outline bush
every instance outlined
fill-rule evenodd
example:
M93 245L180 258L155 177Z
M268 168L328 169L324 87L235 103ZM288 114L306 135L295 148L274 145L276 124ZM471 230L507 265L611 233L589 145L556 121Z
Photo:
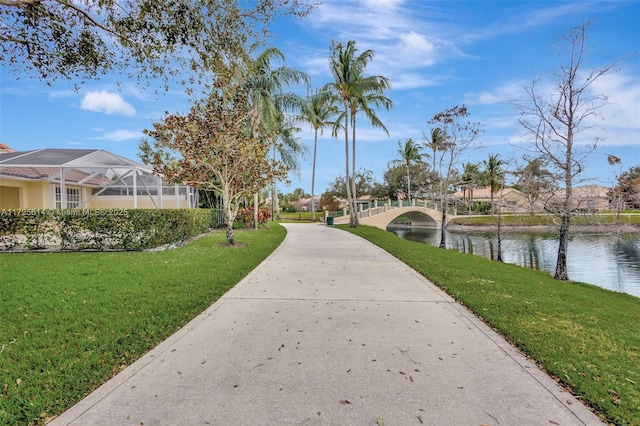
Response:
M193 236L221 226L220 211L205 209L68 209L66 210L9 210L0 212L0 250L36 250L55 247L61 250L140 250L165 244L181 242Z
M239 209L234 223L234 227L239 228L250 228L254 227L254 209L255 208L251 207ZM268 222L271 218L271 210L266 207L262 207L258 209L258 223L260 224Z

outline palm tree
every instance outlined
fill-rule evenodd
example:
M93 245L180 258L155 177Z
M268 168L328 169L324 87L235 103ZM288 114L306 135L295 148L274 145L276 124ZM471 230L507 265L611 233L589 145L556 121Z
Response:
M430 136L427 136L423 131L423 136L425 140L424 147L432 150L433 155L425 154L426 157L432 157L433 165L432 164L433 171L436 171L436 160L438 151L446 151L446 140L440 128L437 127L430 130Z
M272 69L272 60L277 59L284 62L285 58L279 49L273 47L266 50L251 62L245 84L247 85L249 92L251 107L250 113L252 126L252 133L256 136L263 132L270 133L279 119L278 114L283 111L299 109L302 101L296 94L284 92L284 88L292 84L304 84L308 87L310 78L304 73L285 65Z
M425 154L424 155L432 158L432 166L433 172L437 172L436 166L437 156L437 152L443 152L447 150L448 146L447 141L444 134L440 127L432 128L428 137L423 131L423 137L425 140L424 147L432 150L433 155ZM435 192L434 194L434 200L435 198Z
M324 85L326 89L332 91L340 100L344 107L343 113L339 120L344 119L345 151L345 161L347 196L350 212L350 227L357 226L355 183L349 172L349 122L352 126L352 144L353 158L352 169L355 174L355 141L356 113L363 110L374 126L379 126L383 125L369 105L392 107L391 100L383 96L383 92L390 87L390 81L386 77L378 76L371 76L365 77L363 74L366 67L372 59L374 54L372 50L367 50L356 56L356 42L352 40L345 44L333 42L331 46L330 69L336 81Z
M485 174L487 183L490 188L491 216L494 216L494 195L500 188L502 180L504 176L504 172L501 167L506 163L499 158L499 154L490 154L488 160L484 160L483 164L485 168Z
M335 104L335 98L325 91L319 91L317 90L308 96L305 100L300 111L299 120L310 123L314 131L314 143L313 152L312 175L311 198L311 220L315 222L315 181L316 159L318 136L318 130L322 134L324 128L331 126L335 126L336 122L331 119L340 112Z
M402 159L392 161L392 163L404 165L406 168L408 201L411 205L411 191L410 168L412 163L417 162L421 162L422 156L419 145L417 145L413 139L410 138L406 140L403 146L399 140L398 143L398 153Z
M388 110L393 107L393 103L390 98L383 95L384 91L390 88L390 80L385 77L379 76L371 76L359 80L358 89L362 92L356 94L351 103L350 108L350 116L352 135L352 170L356 171L356 117L358 112L363 111L373 127L381 128L389 137L389 132L382 122L377 116L374 109L370 106L378 107L382 107ZM357 200L355 177L352 181L352 188L353 198Z
M248 89L250 101L251 130L254 137L258 137L266 143L273 144L274 158L276 151L280 152L281 161L291 170L295 172L299 170L297 155L303 152L297 140L293 135L293 129L286 119L283 111L292 110L299 110L303 102L301 98L292 92L284 92L284 88L292 84L299 84L304 83L308 88L309 78L306 74L288 66L284 65L274 69L272 65L273 60L285 61L285 57L279 49L273 47L267 49L249 64L249 68L245 83ZM276 183L272 182L272 200L277 202ZM279 211L278 207L274 206L276 217Z
M468 162L470 163L463 163L463 171L461 181L463 192L463 198L466 202L467 198L466 196L468 190L468 206L469 216L472 212L473 200L473 191L477 186L480 180L481 174L480 169L478 164Z
M292 119L280 112L276 123L275 136L270 140L273 147L273 156L274 162L278 156L280 160L292 173L299 177L300 175L299 157L305 157L308 152L307 146L300 143L299 139L296 135L302 130L295 126ZM274 182L272 192L272 214L276 219L280 219L277 190Z

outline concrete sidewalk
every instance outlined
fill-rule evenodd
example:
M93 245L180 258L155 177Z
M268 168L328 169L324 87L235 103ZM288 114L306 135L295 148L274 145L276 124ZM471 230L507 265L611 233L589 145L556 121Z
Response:
M415 271L377 247L350 233L318 225L286 225L288 234L282 245L235 287L193 321L52 422L56 425L374 425L381 421L386 425L602 425L598 418L492 330Z

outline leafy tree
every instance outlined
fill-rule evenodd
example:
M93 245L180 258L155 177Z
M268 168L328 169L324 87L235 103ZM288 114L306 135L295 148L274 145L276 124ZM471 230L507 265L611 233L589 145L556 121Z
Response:
M170 181L216 191L222 198L225 217L227 244L234 245L233 224L242 200L261 190L265 183L286 176L287 170L284 165L269 158L269 147L251 134L251 124L248 114L250 108L249 95L245 89L236 86L236 90L215 91L204 101L196 102L187 115L168 115L162 120L153 124L153 129L148 129L143 132L153 140L144 139L140 144L141 157L145 163L153 165L155 172L164 174Z
M442 145L445 150L440 165L439 173L443 180L443 188L441 193L442 205L442 218L441 235L439 247L446 248L446 212L448 204L448 189L454 175L454 167L468 150L474 147L475 141L480 132L480 124L476 122L465 121L470 115L466 106L462 105L448 109L436 114L429 122L430 125L437 125L441 130L445 141Z
M136 74L141 79L152 77L178 77L189 83L205 83L212 80L212 76L227 65L230 59L243 58L268 38L268 25L281 14L304 16L314 7L297 0L259 0L248 2L233 0L196 0L182 1L160 0L124 0L78 1L56 0L45 1L29 0L1 0L0 5L1 43L0 63L18 74L31 74L50 84L58 78L69 79L91 80L109 72L118 72L126 79Z
M291 195L291 199L294 200L299 200L303 198L308 198L309 196L310 195L306 193L303 188L295 188Z
M522 193L529 203L530 214L533 215L535 211L535 206L542 196L551 194L556 188L554 176L550 171L546 169L546 163L542 157L532 158L524 157L528 164L516 170L517 181L515 187Z
M335 211L339 210L340 206L338 201L336 197L332 193L327 191L321 195L320 201L319 203L320 209L328 211Z
M630 167L628 171L621 173L617 180L617 185L614 189L615 193L620 195L619 196L627 208L638 209L640 208L640 165L635 165L637 166Z
M398 153L401 158L398 160L394 160L390 163L398 164L402 164L406 170L407 194L409 203L411 203L411 177L410 170L413 163L422 163L422 155L420 151L420 147L410 138L406 140L403 146L399 140L398 143Z
M398 194L408 192L406 173L406 166L403 164L390 162L383 176L384 184L378 187L374 187L373 195L377 198L387 198L396 199ZM430 170L422 163L412 163L410 167L411 182L414 194L424 193L431 190L438 182L438 178L437 174Z
M331 53L329 61L331 71L335 81L325 85L325 89L333 92L340 100L344 107L342 118L344 119L345 151L345 179L347 200L349 205L350 217L350 227L358 226L358 219L356 209L356 179L351 177L349 170L349 123L352 127L352 169L355 175L355 153L356 115L358 111L363 110L374 126L381 127L387 131L375 114L373 109L369 105L392 107L392 102L382 94L390 87L390 81L384 76L364 76L364 72L367 66L372 59L374 54L372 50L367 50L357 56L356 42L352 40L345 44L333 42L331 46Z
M326 91L320 91L316 90L305 99L300 110L299 120L309 123L314 131L314 145L313 150L312 173L311 196L311 220L315 222L315 180L316 160L318 137L318 132L322 133L325 128L335 126L336 122L331 120L340 112L335 104L335 97Z
M571 218L576 208L572 200L574 182L585 168L585 159L597 147L598 137L589 145L583 145L575 139L582 132L590 128L589 120L599 116L599 111L606 103L606 96L591 93L592 84L613 70L615 63L603 66L587 71L583 69L588 55L586 40L590 23L584 22L563 37L559 52L560 66L555 84L550 90L540 89L537 84L540 79L535 79L526 89L526 98L515 104L520 114L520 123L532 139L533 150L543 157L557 173L558 179L563 183L564 194L560 203L554 203L552 211L560 220L558 253L554 278L560 280L569 280L567 268L567 253Z
M499 191L504 180L504 172L502 167L505 163L502 159L501 161L499 154L490 154L487 160L482 161L485 168L484 175L486 179L486 183L490 190L491 216L494 216L495 212L494 203L494 194Z
M372 171L363 169L360 169L355 175L353 179L355 180L358 193L363 194L370 194L375 184L375 182ZM340 174L330 186L327 191L340 198L346 199L347 191L350 191L350 185L346 185L346 178Z

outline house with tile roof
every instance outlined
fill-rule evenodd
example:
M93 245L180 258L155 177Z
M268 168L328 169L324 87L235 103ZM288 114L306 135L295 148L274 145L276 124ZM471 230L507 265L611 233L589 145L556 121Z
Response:
M526 197L519 190L512 188L505 188L493 194L493 200L496 205L496 210L499 202L502 211L515 212L521 212L528 211L530 207ZM474 188L472 198L474 203L491 203L491 194L490 187L487 187ZM469 189L457 192L452 195L452 200L463 201L469 199ZM542 210L542 204L537 209Z
M189 208L197 206L197 193L193 188L168 184L162 176L155 175L150 167L133 161L107 151L95 149L43 149L27 151L15 151L3 144L0 148L0 209L45 209L68 208L110 209L117 208Z
M611 207L610 195L611 189L601 185L593 184L588 185L578 186L572 189L572 208L579 211L585 211L592 212L610 209ZM561 190L554 194L550 198L550 202L560 206L564 200L565 195L565 191Z

